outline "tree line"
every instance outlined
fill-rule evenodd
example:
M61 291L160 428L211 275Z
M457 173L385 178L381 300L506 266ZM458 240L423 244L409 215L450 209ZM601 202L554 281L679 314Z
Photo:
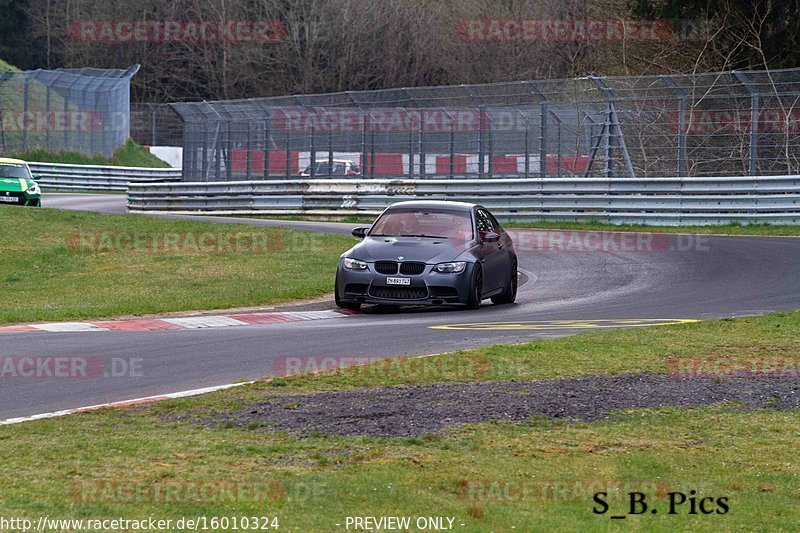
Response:
M0 0L0 58L25 69L73 67L124 68L137 62L143 67L132 83L133 101L150 102L207 99L224 99L411 86L472 83L580 76L595 72L605 75L636 75L732 69L792 67L800 65L800 0L458 0L137 0ZM209 30L214 36L196 39L197 32ZM197 22L208 24L198 31Z

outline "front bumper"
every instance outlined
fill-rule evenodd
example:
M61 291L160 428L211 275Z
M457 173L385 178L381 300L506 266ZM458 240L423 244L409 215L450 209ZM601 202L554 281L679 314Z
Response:
M374 264L370 263L365 271L350 270L340 264L337 275L338 298L345 302L398 306L409 305L465 305L469 298L470 286L474 264L468 263L464 272L456 274L445 274L432 272L433 265L426 265L424 272L418 275L387 275L376 272ZM386 280L391 277L409 278L410 285L389 285Z
M41 205L40 195L29 195L24 192L12 192L0 191L0 205L21 206L29 206L36 207Z

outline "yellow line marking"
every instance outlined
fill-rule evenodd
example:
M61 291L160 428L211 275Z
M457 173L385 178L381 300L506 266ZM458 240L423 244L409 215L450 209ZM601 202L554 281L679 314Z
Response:
M470 323L428 326L429 329L442 330L517 331L532 331L578 329L621 328L632 327L644 327L683 324L698 322L698 320L692 319L662 318L658 319L634 318L636 319L613 319L577 320L526 321Z

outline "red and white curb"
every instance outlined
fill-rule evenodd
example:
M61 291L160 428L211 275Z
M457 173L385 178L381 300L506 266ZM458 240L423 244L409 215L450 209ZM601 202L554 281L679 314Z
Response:
M79 408L58 411L4 420L0 420L0 426L5 425L11 425L38 420L61 417L84 412L93 411L105 408L123 407L156 402L171 399L185 398L228 389L254 383L253 381L237 383L179 392L130 400L103 404Z
M353 312L338 310L325 310L321 311L252 313L227 315L181 317L175 318L122 320L91 322L65 322L19 325L0 327L0 333L35 332L79 332L102 331L148 331L197 329L287 323L338 318L352 316Z

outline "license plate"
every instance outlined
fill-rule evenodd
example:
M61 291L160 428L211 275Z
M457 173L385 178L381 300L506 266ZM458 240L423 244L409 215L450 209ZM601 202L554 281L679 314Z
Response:
M12 197L0 196L0 202L13 203L18 203L18 198L16 197Z
M386 279L386 283L389 285L410 285L412 279L408 278L390 277Z

